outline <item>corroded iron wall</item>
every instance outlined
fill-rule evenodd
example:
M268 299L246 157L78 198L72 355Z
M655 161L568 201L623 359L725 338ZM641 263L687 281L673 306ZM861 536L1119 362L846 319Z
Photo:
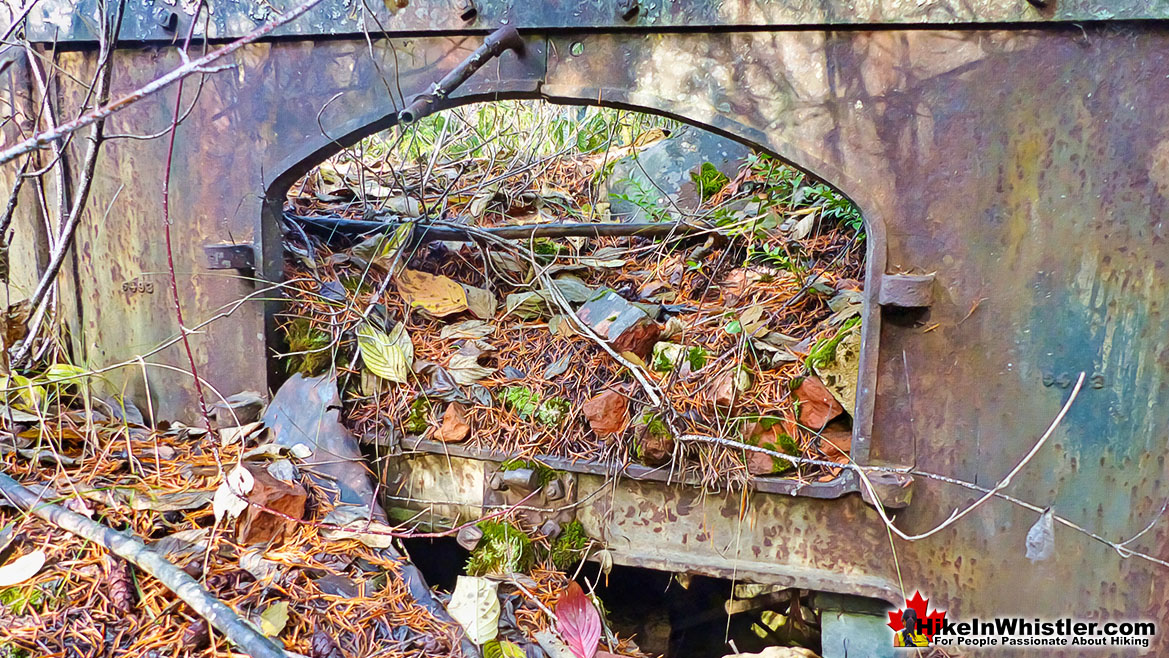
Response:
M924 313L886 312L865 337L865 379L860 411L871 462L905 464L991 486L1017 462L1055 415L1079 371L1091 379L1053 440L1008 490L1116 541L1134 535L1156 517L1164 501L1169 417L1159 408L1169 389L1169 326L1166 322L1169 186L1169 28L1154 22L1037 26L840 30L817 26L779 30L656 33L591 29L528 32L529 56L519 61L510 53L478 73L452 104L521 96L567 103L603 103L665 113L761 146L837 185L862 208L880 250L870 257L871 291L887 272L936 272L934 304ZM386 39L283 40L247 47L232 71L209 77L194 111L179 129L172 205L177 232L176 257L189 317L204 319L263 284L203 269L202 244L232 241L257 245L260 278L279 276L280 247L274 219L291 180L343 144L390 125L395 111L479 45L480 36L435 36ZM1057 558L1033 565L1024 558L1024 536L1037 515L994 500L959 524L923 542L895 545L903 582L955 616L1152 618L1169 625L1165 572L1057 525ZM81 302L79 346L94 365L139 353L177 331L165 294L158 186L165 141L115 141L103 153L73 276ZM853 495L831 501L794 496L757 498L745 520L770 543L765 560L788 580L807 586L881 597L899 582L888 537L874 511ZM226 393L265 385L264 306L252 302L213 324L194 340L204 377ZM630 509L586 511L631 518L629 542L663 535L674 548L693 541L725 546L733 525L711 518L723 503L696 501L682 490L652 504L675 514L653 515L636 496L620 498ZM968 491L919 478L911 505L898 514L898 525L911 532L929 528L972 499ZM114 94L136 87L179 63L173 49L142 46L118 51ZM174 100L173 89L114 116L112 132L151 132L167 127ZM1161 520L1133 546L1168 560L1166 520ZM93 53L81 50L61 55L65 69L84 75ZM130 280L156 280L154 296L122 290ZM158 392L186 384L177 374L158 372ZM170 396L162 412L184 409L191 400ZM1153 654L1169 651L1169 635L1161 633ZM155 358L182 366L176 351Z

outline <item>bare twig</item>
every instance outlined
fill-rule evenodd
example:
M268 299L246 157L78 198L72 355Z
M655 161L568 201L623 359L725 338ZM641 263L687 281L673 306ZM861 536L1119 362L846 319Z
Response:
M1007 487L1013 479L1033 458L1045 444L1066 415L1078 395L1086 374L1082 371L1068 399L1045 432L1013 469L979 499L961 510L955 510L948 519L928 531L915 535L908 535L887 521L895 534L907 541L915 541L929 537L951 525L970 513ZM877 501L876 493L862 471L858 471L865 486ZM883 519L887 519L884 509L880 504L875 506Z
M65 257L73 243L92 185L98 155L103 139L104 118L94 121L89 139L90 143L83 162L81 177L66 218L62 225L48 265L40 278L28 304L36 310L29 324L28 337L11 361L15 365L19 365L31 354L34 339L47 310L47 294L55 282ZM102 50L98 66L98 88L96 94L98 104L104 102L108 97L112 72L112 52L122 20L124 0L120 4L113 26L102 30ZM64 187L59 191L64 194Z
M241 649L255 658L285 658L285 652L244 622L231 608L212 596L186 573L151 549L136 537L121 533L62 507L45 501L7 475L0 472L0 493L15 506L60 528L101 545L112 553L130 562L158 580Z
M169 191L176 134L180 118L184 80L179 80L177 88L175 103L170 129L162 188L162 214L168 270L174 308L183 347L188 359L202 416L207 430L216 437L216 431L211 421L203 389L189 340L188 333L183 316L174 262L171 236L170 199ZM185 59L200 14L203 8L203 3L199 2L181 50Z
M319 4L322 0L306 0L300 5L235 41L196 60L186 60L184 64L165 75L112 102L104 104L94 110L51 130L40 133L0 152L0 164L4 164L25 153L42 148L79 129L104 119L122 109L158 92L172 84L196 73L209 73L224 69L221 67L211 67L212 63L235 52L244 46L266 36L278 28L294 20Z

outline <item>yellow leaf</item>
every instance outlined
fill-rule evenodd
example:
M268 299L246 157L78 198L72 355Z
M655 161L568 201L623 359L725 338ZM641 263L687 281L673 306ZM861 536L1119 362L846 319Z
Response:
M420 307L432 316L441 317L468 310L467 295L462 286L448 277L414 270L403 270L397 277L398 290L410 305Z
M363 324L356 332L363 362L368 370L379 377L398 383L406 383L413 360L413 345L403 323L399 322L388 335L368 324Z
M81 377L87 373L86 369L70 364L58 363L47 368L44 374L44 378L51 381L60 379Z
M287 624L289 617L288 610L289 604L285 601L280 601L267 607L260 616L260 628L262 633L268 637L276 637L282 632Z
M469 639L473 642L480 645L495 639L498 634L498 626L501 610L497 592L498 582L478 577L458 576L455 589L452 593L448 608L451 617L463 627Z

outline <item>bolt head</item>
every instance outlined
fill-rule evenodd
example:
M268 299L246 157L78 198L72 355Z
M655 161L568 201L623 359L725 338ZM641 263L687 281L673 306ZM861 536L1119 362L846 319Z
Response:
M159 7L154 11L154 19L157 25L168 32L173 32L177 28L178 18L177 14L170 9Z
M461 20L468 22L474 19L477 15L478 10L474 0L467 0L461 4L459 8L459 16Z
M626 21L629 21L636 17L640 10L640 5L638 0L620 0L617 6L618 12L621 18Z

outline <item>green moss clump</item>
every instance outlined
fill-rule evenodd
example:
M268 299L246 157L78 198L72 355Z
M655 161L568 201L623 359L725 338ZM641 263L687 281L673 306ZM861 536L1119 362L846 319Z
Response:
M432 406L430 400L424 397L419 397L410 406L410 410L403 424L403 429L407 434L416 435L424 433L429 426L429 415Z
M538 461L513 458L501 463L499 467L500 471L509 471L527 468L536 472L541 487L547 484L557 477L557 471Z
M562 248L560 244L548 238L539 238L534 241L533 248L534 253L539 256L555 256L559 254Z
M523 573L530 569L535 557L531 539L526 534L510 523L495 521L485 521L476 525L484 534L468 560L465 569L467 574L473 576L482 576L488 574Z
M671 434L663 419L656 414L646 413L641 417L641 423L645 425L647 433L651 436L657 438L670 438Z
M503 401L506 407L511 410L524 419L529 419L534 415L539 405L539 395L527 387L521 386L509 386L504 389L503 394Z
M47 599L45 592L38 586L14 586L0 589L0 603L14 615L22 615L34 611L42 611ZM5 654L0 653L0 658Z
M283 327L290 355L286 358L285 369L289 374L300 373L307 377L317 376L325 372L331 364L333 355L329 347L331 343L331 336L317 327L308 318L297 318Z
M554 397L544 401L536 410L536 416L540 423L549 427L559 427L570 410L571 406L566 399L558 397Z
M850 330L860 322L862 318L854 317L844 322L840 329L833 337L820 340L811 349L805 361L809 368L813 368L825 365L835 359L836 349Z
M561 533L551 544L549 551L549 558L555 567L563 571L567 571L573 568L583 559L585 550L589 542L589 538L585 532L583 526L579 521L573 520L563 525Z

